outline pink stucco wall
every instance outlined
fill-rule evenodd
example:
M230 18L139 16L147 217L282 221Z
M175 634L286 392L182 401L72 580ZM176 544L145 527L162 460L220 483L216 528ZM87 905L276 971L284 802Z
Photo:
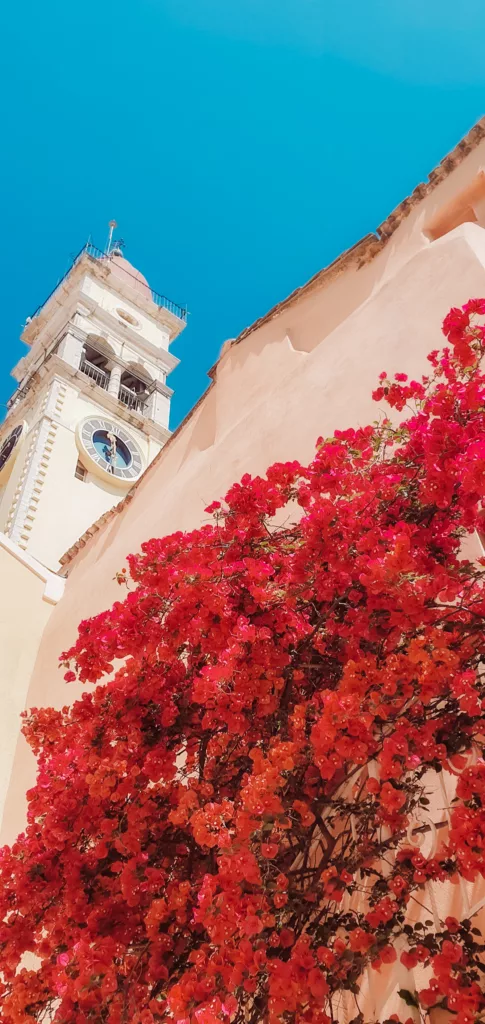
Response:
M316 437L347 425L366 424L379 414L370 396L379 372L402 370L414 376L426 369L426 353L441 344L440 323L451 305L460 304L472 295L485 294L485 228L478 223L464 223L432 243L423 232L432 217L476 176L485 160L484 141L400 224L383 249L360 269L356 260L339 273L323 280L235 346L226 346L218 365L214 385L137 487L133 500L98 531L71 564L65 595L53 612L43 635L28 695L28 705L63 704L75 695L73 688L67 690L57 666L58 655L73 640L79 620L106 607L121 595L113 579L128 553L149 537L195 526L203 520L205 506L245 472L260 473L274 460L310 459ZM24 792L32 780L32 762L20 738L4 818L3 838L10 840L23 825Z

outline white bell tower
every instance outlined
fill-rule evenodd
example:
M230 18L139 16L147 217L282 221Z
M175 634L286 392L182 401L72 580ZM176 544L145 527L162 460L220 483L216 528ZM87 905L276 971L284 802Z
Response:
M144 277L123 257L120 248L109 243L106 254L89 244L85 246L57 287L27 323L21 338L31 349L12 371L19 385L10 402L6 419L0 428L0 529L24 551L52 570L58 570L60 558L101 515L121 500L171 436L168 428L171 395L165 379L179 362L169 351L170 343L186 325L187 311L151 289Z

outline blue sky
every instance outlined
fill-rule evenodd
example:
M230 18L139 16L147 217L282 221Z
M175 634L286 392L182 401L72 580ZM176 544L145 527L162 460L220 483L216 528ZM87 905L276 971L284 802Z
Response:
M222 344L375 226L419 182L485 110L485 3L473 0L297 0L86 0L81 4L27 1L8 5L4 15L2 83L2 159L1 164L3 317L0 350L0 403L13 391L9 370L25 350L18 338L24 318L44 299L89 235L103 247L109 218L117 219L128 257L148 278L153 288L190 307L190 325L172 348L183 362L169 380L176 391L171 425L175 427L207 385L206 371L216 359Z

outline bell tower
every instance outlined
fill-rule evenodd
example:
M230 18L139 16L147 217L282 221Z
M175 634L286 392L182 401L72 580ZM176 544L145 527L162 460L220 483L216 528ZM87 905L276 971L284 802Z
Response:
M186 327L187 311L151 288L145 278L124 257L120 247L110 241L106 253L89 244L84 247L53 292L27 322L21 338L30 349L11 372L19 384L8 405L8 414L0 429L0 530L24 551L51 570L57 570L63 553L102 515L123 498L168 440L171 391L165 379L179 362L169 351L170 342Z

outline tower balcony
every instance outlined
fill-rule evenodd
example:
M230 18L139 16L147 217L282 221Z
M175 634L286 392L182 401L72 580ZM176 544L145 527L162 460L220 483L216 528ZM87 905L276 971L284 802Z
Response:
M138 415L164 425L168 418L167 401L171 393L162 382L152 379L143 381L130 366L111 361L101 352L87 345L83 349L78 367L79 371L95 385L120 403L125 409Z
M125 407L142 415L147 415L147 401L149 397L149 390L143 381L131 378L134 386L130 387L116 380L113 372L94 363L83 354L79 367L80 372L94 382L97 386L110 393L120 401ZM110 383L115 386L110 387Z
M136 392L120 383L120 386L118 396L119 401L128 408L141 414L142 415L146 415L146 410L148 395L148 391L144 395Z
M99 386L105 390L108 390L110 376L109 372L94 364L83 355L80 364L79 368L81 372L95 382Z

